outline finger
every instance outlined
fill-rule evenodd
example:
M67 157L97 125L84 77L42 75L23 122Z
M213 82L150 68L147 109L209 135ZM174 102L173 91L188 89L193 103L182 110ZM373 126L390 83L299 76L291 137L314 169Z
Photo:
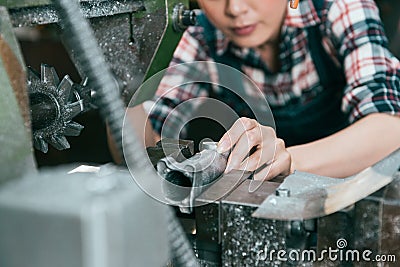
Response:
M264 141L258 150L251 155L242 162L239 167L240 170L254 171L258 169L265 164L268 165L273 161L276 151L276 147L275 142L270 142Z
M258 146L257 151L251 155L241 163L239 169L243 169L251 171L255 171L256 170L267 163L268 165L272 161L275 155L276 151L277 141L280 140L276 138L275 130L270 127L262 126L262 139ZM286 149L283 145L282 149Z
M278 156L271 164L264 168L254 174L254 179L257 180L270 180L274 178L279 175L281 175L286 176L290 174L290 170L291 160L290 154L286 151L284 153L280 153Z
M252 148L261 144L263 138L260 125L248 131L244 132L237 142L234 148L229 157L228 162L227 172L233 169L239 169L242 162L247 157L249 153Z
M217 149L219 153L221 153L225 152L232 148L233 145L237 143L239 139L244 132L252 129L253 128L258 126L258 122L253 119L245 118L241 118L237 120L236 121L233 125L223 136L220 140Z

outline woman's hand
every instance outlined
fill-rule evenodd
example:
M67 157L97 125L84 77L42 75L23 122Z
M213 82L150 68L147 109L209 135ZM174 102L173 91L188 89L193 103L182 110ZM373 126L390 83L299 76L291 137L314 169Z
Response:
M284 141L276 137L275 130L271 127L260 125L256 120L243 117L237 120L234 124L224 135L218 143L218 152L223 153L233 148L228 160L227 168L225 172L229 172L233 169L237 169L249 171L255 171L254 176L254 180L269 180L279 175L286 176L290 174L291 162L291 155L286 149Z

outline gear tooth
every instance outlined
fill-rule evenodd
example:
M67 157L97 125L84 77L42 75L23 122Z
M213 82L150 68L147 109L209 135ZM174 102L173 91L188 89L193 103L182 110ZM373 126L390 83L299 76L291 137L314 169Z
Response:
M88 81L88 77L86 77L81 81L80 85L84 87L87 86Z
M73 82L67 74L62 80L57 88L60 94L60 95L66 104L69 100L70 100L72 92L73 84Z
M52 135L48 138L48 142L54 147L59 150L64 150L70 148L69 142L67 140L64 136L56 135Z
M75 122L71 121L65 126L64 133L65 136L79 136L80 134L80 133L84 127L84 126L81 125Z
M59 83L59 78L54 68L54 67L51 66L46 64L41 64L41 81L44 83L57 87Z
M34 140L34 147L38 150L44 153L47 153L48 151L48 146L47 142L40 137L35 137Z
M30 82L37 80L35 81L40 81L40 77L39 74L30 67L28 67L27 70L28 70L27 73L27 77L28 81L32 81Z
M81 100L67 105L66 108L68 114L65 121L70 121L76 116L82 112L84 108L83 105L83 101Z

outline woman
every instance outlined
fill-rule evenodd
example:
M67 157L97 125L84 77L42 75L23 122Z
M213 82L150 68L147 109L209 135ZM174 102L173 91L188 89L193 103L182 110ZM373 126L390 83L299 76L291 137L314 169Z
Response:
M171 65L196 61L212 61L230 65L244 72L260 87L270 105L276 121L277 131L252 119L243 116L222 136L217 149L222 152L232 149L226 172L236 168L255 172L254 179L270 179L279 175L285 176L297 170L333 177L346 177L354 174L382 159L400 147L400 63L389 51L378 10L373 0L301 0L298 9L289 9L287 0L198 0L199 4L205 16L199 15L199 25L188 29L177 48ZM153 128L159 134L166 117L180 103L197 96L218 96L219 92L200 84L179 87L165 95L168 90L174 86L176 75L186 75L169 71L165 76L156 95L157 103L149 115Z

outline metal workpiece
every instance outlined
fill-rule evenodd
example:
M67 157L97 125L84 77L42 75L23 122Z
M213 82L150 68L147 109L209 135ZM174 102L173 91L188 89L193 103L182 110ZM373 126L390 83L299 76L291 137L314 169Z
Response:
M156 146L152 147L146 147L146 151L151 162L154 168L157 168L157 164L159 161L167 156L173 155L173 157L179 161L181 161L194 155L194 142L189 140L181 140L183 139L178 140L165 138L156 143Z
M32 122L32 133L35 148L47 154L49 144L60 150L68 149L70 146L65 136L79 136L81 131L85 127L71 120L82 112L89 109L90 105L90 90L85 87L86 79L81 85L76 84L67 76L60 80L54 68L42 63L40 76L31 69L28 69L28 89Z
M199 203L199 206L203 204L210 204L223 199L233 192L234 190L246 180L250 178L253 172L237 170L233 170L228 173L223 174L217 181L213 183L213 185L206 190L200 195L195 200Z
M167 215L168 207L148 197L136 184L132 179L128 171L116 167L112 165L103 165L94 173L86 173L78 172L67 174L72 171L74 167L66 166L43 170L38 175L31 174L9 182L0 187L0 266L61 267L71 266L90 267L104 267L165 266L168 260Z
M364 198L390 183L393 179L393 175L398 168L400 160L400 149L373 166L368 168L354 176L343 179L332 178L315 175L307 173L297 172L287 177L281 185L279 190L285 189L290 191L290 197L277 195L272 195L267 198L253 215L254 217L284 220L303 220L317 218L325 216L341 210L351 205Z
M20 51L18 43L14 35L10 19L7 11L4 7L0 7L0 104L0 145L1 149L0 158L0 168L1 172L0 179L0 184L12 179L18 178L27 173L35 173L36 167L32 150L31 132L30 131L31 125L29 112L28 97L26 89L26 71L22 55Z
M195 198L201 194L208 187L222 175L225 170L230 151L222 154L217 152L215 144L211 149L205 149L191 157L182 161L177 160L177 158L173 156L168 156L160 160L157 164L157 172L164 178L163 183L163 189L166 199L172 203L170 204L178 205L183 213L192 213L192 208L195 204Z

